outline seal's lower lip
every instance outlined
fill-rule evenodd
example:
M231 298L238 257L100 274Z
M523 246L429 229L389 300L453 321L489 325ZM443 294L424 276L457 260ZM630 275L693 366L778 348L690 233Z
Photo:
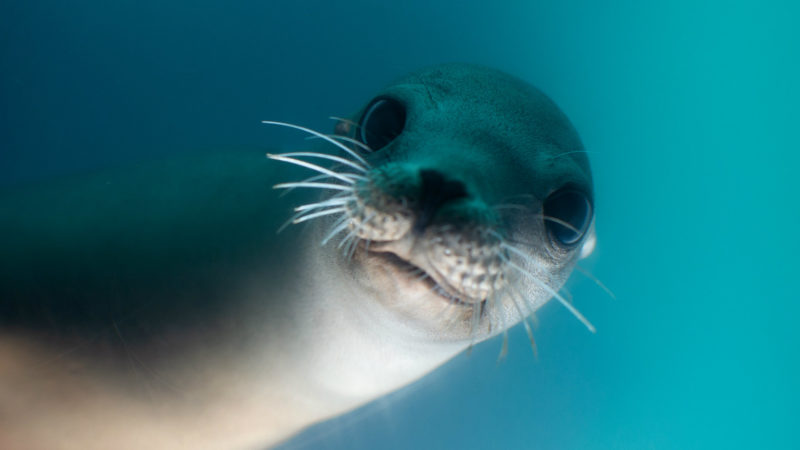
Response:
M466 306L470 306L472 304L462 300L459 294L447 290L438 283L435 280L431 275L419 267L393 253L385 251L377 251L365 250L371 257L378 258L386 264L395 267L398 272L403 273L410 277L415 278L419 283L423 283L428 286L429 290L450 303Z

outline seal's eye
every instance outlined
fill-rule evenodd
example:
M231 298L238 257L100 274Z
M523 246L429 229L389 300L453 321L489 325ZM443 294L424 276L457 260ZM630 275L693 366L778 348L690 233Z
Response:
M584 235L591 221L592 208L587 196L579 191L568 189L562 189L551 194L544 202L543 209L546 227L557 242L566 247L571 247L578 243Z
M361 118L358 136L361 142L367 145L372 151L376 151L384 147L400 135L404 128L406 119L406 110L403 104L394 99L386 97L378 97L372 101Z

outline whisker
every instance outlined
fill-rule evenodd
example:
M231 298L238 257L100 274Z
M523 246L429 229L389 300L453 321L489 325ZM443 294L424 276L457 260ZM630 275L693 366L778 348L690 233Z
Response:
M328 178L330 178L330 176L323 174L318 174L300 181L305 182L311 182L320 180ZM288 194L296 189L297 188L287 188L287 189L282 192L281 192L279 196L282 197Z
M563 295L565 299L566 300L571 304L575 303L574 302L574 298L570 291L565 287L562 287L561 291L563 291Z
M349 184L355 183L354 180L365 179L364 177L356 174L348 174L350 173L341 174L312 163L283 155L269 154L268 152L267 157L274 160L285 162L305 167L341 180Z
M598 152L583 150L573 150L575 151L570 151L558 154L547 158L547 160L550 160L566 156L572 154L584 153L585 154L595 154Z
M530 241L526 241L518 239L514 239L507 237L503 237L501 234L494 230L489 229L485 231L491 235L498 239L499 241L505 245L508 245L509 243L517 245L521 245L529 247L535 247L540 244Z
M475 344L474 333L475 333L474 326L472 326L470 330L470 342L468 347L467 348L466 352L467 356L471 356ZM470 320L474 323L474 308L472 311L472 315Z
M503 331L503 343L500 347L500 353L497 357L497 362L504 360L508 352L508 325L506 322L506 316L504 310L503 312L502 304L496 295L493 296L496 308L500 309L500 327Z
M545 215L541 215L544 221L545 220L559 224L573 231L577 234L581 234L581 231L576 228L572 225L567 222L557 218L550 216Z
M477 334L478 329L478 325L483 308L483 302L476 305L472 305L471 309L472 311L471 320L470 343L469 349L471 350L475 343L475 339Z
M369 130L365 130L360 124L352 120L344 118L334 116L330 116L329 118L336 121L345 123L350 127L352 127L352 132L358 134L360 130L362 137L365 131L368 134L373 137L385 138L387 136L381 136L374 133ZM366 146L367 147L361 147L366 149L371 152L372 151L370 147ZM351 130L347 129L345 133L349 134ZM336 134L339 136L346 136L343 134ZM355 142L361 144L360 140Z
M536 343L534 337L531 326L529 323L529 318L525 316L522 320L523 325L529 339L529 341L535 359L538 359L538 348Z
M486 233L496 238L499 242L503 243L510 242L514 242L516 241L511 241L507 238L506 238L494 229L489 228L485 230Z
M288 227L299 222L295 221L300 218L305 214L309 214L308 213L307 211L299 211L294 214L278 228L276 234L279 234Z
M360 125L356 122L352 120L349 119L336 116L329 116L329 119L346 123L357 128L360 128Z
M318 202L314 203L306 204L295 207L294 210L298 212L307 210L316 209L323 207L341 205L345 205L349 202L354 201L350 195L345 197L337 197L323 201Z
M350 258L350 252L351 248L357 244L358 240L356 234L353 229L340 243L337 248L342 249L342 254L348 261Z
M333 138L335 136L335 139L350 143L359 147L368 152L372 152L374 150L367 145L355 139L345 136L337 135L328 135Z
M511 299L512 303L517 311L520 315L522 323L529 340L535 358L538 358L538 351L530 324L528 322L528 317L531 313L525 313L519 305L513 295L510 295L509 298ZM513 293L517 295L522 303L525 304L524 298L515 289Z
M501 350L498 356L497 361L498 362L504 361L507 356L508 352L508 331L506 328L503 332L502 344L501 345Z
M322 240L320 245L323 246L327 244L331 239L345 229L346 229L349 224L349 218L347 215L343 215L333 226L331 232Z
M276 234L279 234L288 227L294 223L294 220L302 216L304 212L297 212L297 213L293 215L280 226L276 232Z
M325 136L341 141L349 143L357 146L368 152L372 152L372 149L367 145L355 139L346 136L335 134L326 134ZM310 136L305 139L321 139L317 136Z
M294 209L295 213L277 229L277 233L280 233L289 226L307 220L307 219L298 220L305 214L308 214L310 210L322 208L330 206L336 206L345 204L353 199L352 195L347 192L342 192L326 200L318 202L299 206ZM289 188L286 192L287 192L295 188Z
M356 229L351 229L349 233L345 235L345 236L339 243L337 247L338 248L340 249L347 244L350 240L351 239L355 238L357 231Z
M352 191L353 188L350 186L345 186L337 184L329 183L307 182L290 182L277 184L272 187L276 189L297 188L306 188L327 189L331 189L345 191Z
M535 316L534 318L535 311L532 306L532 302L527 301L522 293L517 289L513 287L509 286L509 289L513 291L513 293L520 301L522 310L519 310L520 306L516 307L518 311L525 317L531 318L535 320Z
M339 207L308 214L293 220L292 222L295 224L298 224L308 220L332 214L344 212L346 211L346 207Z
M274 156L293 157L300 156L313 157L330 160L343 164L356 169L362 172L366 172L368 170L359 164L353 162L347 159L338 156L315 152L290 152L276 155ZM309 138L316 138L316 136L312 136Z
M491 335L494 322L492 312L499 309L499 315L500 321L499 326L503 333L501 348L500 352L497 358L498 363L504 360L508 353L508 330L504 313L498 293L495 293L487 299L487 308L490 312L489 331Z
M595 327L572 305L557 292L545 283L531 273L513 262L507 257L501 254L500 257L503 260L513 268L517 270L522 274L530 279L540 287L549 293L552 297L556 299L565 307L594 334L596 331ZM502 247L520 256L524 259L529 260L529 257L519 250L504 243Z
M316 131L305 127L284 122L272 121L266 121L266 120L261 123L280 126L297 129L316 136L336 146L352 156L365 166L370 167L369 163L351 149L336 140Z
M577 271L591 280L595 283L603 290L613 299L616 300L617 298L615 294L603 283L586 269L576 264L575 268Z
M365 217L357 227L353 230L356 237L350 247L347 257L348 260L352 259L354 253L359 239L357 237L358 232L362 231L366 224L367 224L377 215L377 211Z
M350 245L349 252L348 250L347 257L347 261L351 260L354 253L357 247L359 240L357 237L355 240L354 238L352 242Z

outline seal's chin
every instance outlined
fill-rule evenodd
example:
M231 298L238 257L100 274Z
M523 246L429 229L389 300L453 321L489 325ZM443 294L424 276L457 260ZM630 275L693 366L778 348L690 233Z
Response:
M411 262L397 253L380 246L374 246L370 248L360 244L358 251L365 255L370 263L374 263L391 272L394 277L401 282L405 289L410 288L417 290L424 289L434 296L448 303L465 307L473 307L485 301L469 299L464 293L454 289L446 283L438 279L436 275Z

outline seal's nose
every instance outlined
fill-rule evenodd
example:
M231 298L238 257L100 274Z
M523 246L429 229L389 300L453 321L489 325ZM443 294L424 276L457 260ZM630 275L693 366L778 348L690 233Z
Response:
M455 200L468 197L468 195L465 185L460 181L446 178L442 173L437 170L429 169L421 169L419 173L421 182L421 191L419 201L419 215L414 227L417 232L422 231L429 225L439 208L445 204Z

